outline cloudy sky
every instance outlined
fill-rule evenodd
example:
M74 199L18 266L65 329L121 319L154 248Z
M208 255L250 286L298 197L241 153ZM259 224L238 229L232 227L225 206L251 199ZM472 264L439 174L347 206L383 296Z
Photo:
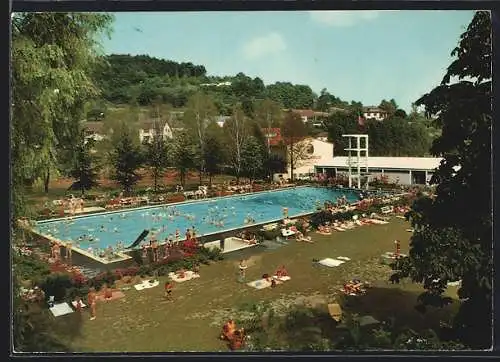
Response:
M205 66L209 75L234 75L241 72L253 77L259 76L267 84L277 81L286 81L309 85L317 94L324 88L344 100L357 100L366 105L376 105L384 98L394 98L402 108L409 110L412 102L439 83L451 60L450 53L473 16L471 11L304 11L300 12L205 12L177 13L116 13L112 37L103 41L106 53L146 54L155 57L180 61L186 61Z

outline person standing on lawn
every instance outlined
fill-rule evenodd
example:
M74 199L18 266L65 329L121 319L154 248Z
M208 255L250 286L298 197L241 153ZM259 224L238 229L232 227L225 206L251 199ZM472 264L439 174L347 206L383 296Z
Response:
M167 281L165 284L165 293L164 295L166 299L171 301L173 300L172 298L173 282L171 281Z
M90 288L88 295L88 299L87 299L91 315L90 320L95 320L96 318L96 307L97 297L96 292L94 288Z

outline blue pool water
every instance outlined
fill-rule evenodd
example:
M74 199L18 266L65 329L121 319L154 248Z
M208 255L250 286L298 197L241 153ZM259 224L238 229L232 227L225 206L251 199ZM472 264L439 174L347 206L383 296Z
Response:
M119 240L126 246L130 245L145 228L156 233L158 240L163 240L170 236L174 237L176 229L180 230L181 239L183 239L187 229L195 227L197 235L205 235L238 228L246 226L245 219L252 219L257 224L269 222L283 218L283 208L287 206L289 216L292 217L315 211L318 204L322 205L326 201L334 202L344 194L349 203L359 200L358 194L354 191L309 187L297 187L297 188L244 195L240 195L176 204L125 210L117 212L109 212L75 218L70 220L39 221L34 228L38 233L48 235L64 241L72 241L73 245L85 250L90 248L94 250L116 245Z

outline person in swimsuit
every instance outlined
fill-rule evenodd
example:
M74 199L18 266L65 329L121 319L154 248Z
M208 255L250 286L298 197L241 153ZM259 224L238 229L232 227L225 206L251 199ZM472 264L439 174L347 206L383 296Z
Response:
M71 260L72 256L72 242L67 242L66 247L66 258L70 260Z
M165 284L165 293L164 295L167 300L172 300L172 294L173 286L173 282L169 281L168 280Z
M88 295L88 303L90 310L91 315L90 320L95 320L96 318L96 308L97 296L94 288L90 288Z
M152 252L153 256L153 262L157 262L159 258L158 247L158 241L155 239L153 239L151 243Z

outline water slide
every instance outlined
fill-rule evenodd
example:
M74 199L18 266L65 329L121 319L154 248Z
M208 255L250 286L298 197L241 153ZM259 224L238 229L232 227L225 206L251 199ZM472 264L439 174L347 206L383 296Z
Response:
M140 244L140 242L144 240L149 233L150 231L145 229L138 237L130 246L126 247L126 249L130 249L134 248Z

